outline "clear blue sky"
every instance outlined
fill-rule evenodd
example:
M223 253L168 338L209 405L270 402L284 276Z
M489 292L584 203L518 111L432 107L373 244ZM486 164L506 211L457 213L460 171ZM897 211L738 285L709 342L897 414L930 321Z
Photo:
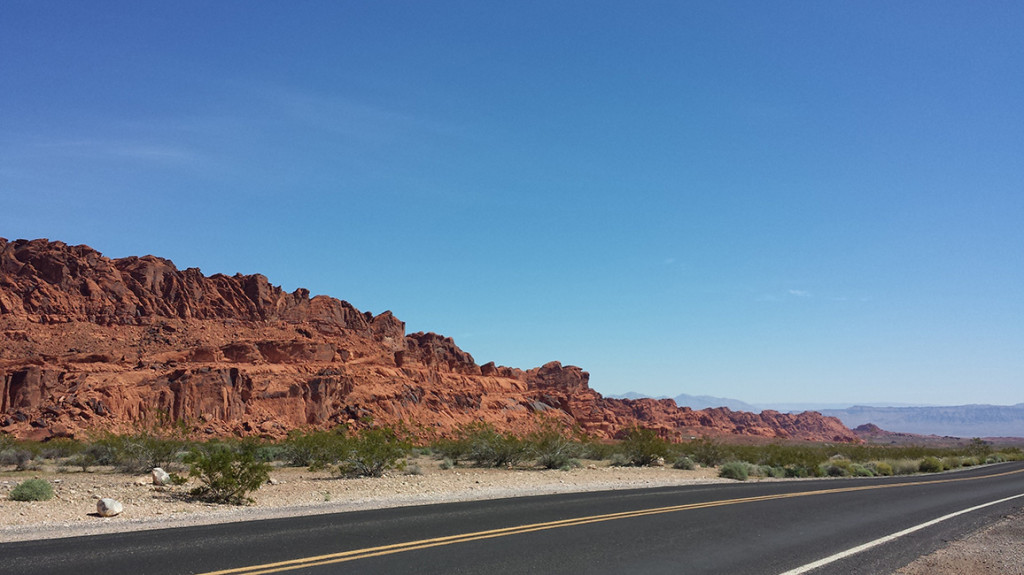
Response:
M302 286L376 313L390 309L413 330L450 335L479 361L528 368L555 359L590 371L592 386L603 393L706 394L759 402L1024 403L1024 2L1001 2L484 2L190 2L1 0L0 5L0 236L87 243L112 258L153 253L207 273L262 273L289 291Z

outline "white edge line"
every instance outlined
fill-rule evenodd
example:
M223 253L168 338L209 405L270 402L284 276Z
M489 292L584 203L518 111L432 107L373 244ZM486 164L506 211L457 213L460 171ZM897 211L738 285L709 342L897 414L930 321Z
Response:
M983 504L946 515L918 525L841 552L806 565L785 572L779 575L799 575L874 547L957 516L981 509L990 506L1006 502L1017 498L1024 497L1024 493Z

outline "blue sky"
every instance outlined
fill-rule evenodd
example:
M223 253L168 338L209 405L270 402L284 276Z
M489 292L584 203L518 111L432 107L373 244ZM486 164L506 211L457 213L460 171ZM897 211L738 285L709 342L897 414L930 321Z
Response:
M112 258L151 253L211 273L262 273L289 291L302 286L376 313L390 309L413 331L443 332L477 359L525 368L557 360L589 370L592 386L603 393L706 394L757 402L1024 403L1024 4L1017 2L258 2L61 2L5 0L0 5L0 236L87 243Z

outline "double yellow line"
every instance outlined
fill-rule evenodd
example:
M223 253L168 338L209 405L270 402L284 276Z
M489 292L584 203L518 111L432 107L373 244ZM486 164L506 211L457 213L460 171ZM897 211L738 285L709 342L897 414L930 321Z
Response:
M940 479L936 480L840 488L722 500L590 516L453 535L335 553L292 560L210 572L202 575L260 575L344 562L454 544L519 534L609 521L713 507L808 496L945 483L985 479L1022 473L1023 469L976 477Z

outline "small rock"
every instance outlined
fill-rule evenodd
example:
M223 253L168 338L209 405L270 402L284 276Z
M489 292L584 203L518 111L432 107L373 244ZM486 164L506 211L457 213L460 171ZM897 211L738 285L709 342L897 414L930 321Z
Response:
M152 469L152 484L158 486L162 486L169 485L171 481L169 473L161 468L157 467Z
M112 517L120 514L123 510L123 506L119 501L109 498L102 498L97 503L97 513L102 517Z
M278 485L281 483L276 479L271 477L271 478L268 479L267 483L271 485Z

